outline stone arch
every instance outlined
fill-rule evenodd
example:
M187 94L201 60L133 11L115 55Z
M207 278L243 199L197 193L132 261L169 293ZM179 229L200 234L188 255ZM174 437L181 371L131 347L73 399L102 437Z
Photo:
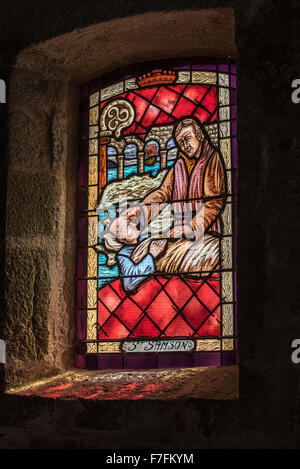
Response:
M116 151L118 155L119 152L119 148L115 143L111 141L108 146L111 147L113 147Z
M162 143L160 140L159 140L155 138L150 138L152 139L147 139L145 140L145 144L144 148L146 148L150 143L154 143L157 144L158 153L161 147Z
M133 147L135 148L135 152L137 157L138 148L135 142L133 140L132 142L128 142L124 148L124 156L127 149L128 150L130 146L132 148Z

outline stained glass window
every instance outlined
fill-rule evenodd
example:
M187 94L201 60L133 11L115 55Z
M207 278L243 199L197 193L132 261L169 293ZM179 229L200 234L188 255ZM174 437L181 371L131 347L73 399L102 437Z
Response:
M235 258L236 234L236 190L237 156L236 133L236 65L230 60L181 59L176 62L167 61L157 64L143 64L95 80L81 87L80 132L77 219L78 240L77 263L77 366L97 369L114 368L150 368L230 365L237 363L236 284Z

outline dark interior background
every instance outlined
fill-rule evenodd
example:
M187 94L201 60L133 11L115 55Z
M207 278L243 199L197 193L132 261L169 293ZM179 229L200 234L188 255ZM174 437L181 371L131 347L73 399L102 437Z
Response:
M0 77L9 78L19 50L39 42L94 23L145 12L222 7L233 7L235 11L238 78L238 147L239 155L238 206L238 294L239 308L238 319L240 358L240 396L238 400L225 402L196 400L163 402L155 401L61 401L0 395L0 449L2 436L9 437L11 448L135 448L296 447L300 446L300 366L291 362L291 341L300 336L299 306L300 302L299 251L300 166L298 162L300 154L299 118L300 106L291 102L291 82L300 76L300 5L299 1L261 0L164 0L99 1L95 0L2 0L0 6ZM9 104L0 106L0 189L1 199L0 240L1 304L0 327L5 319L5 274L4 270L6 185L8 165L7 146Z

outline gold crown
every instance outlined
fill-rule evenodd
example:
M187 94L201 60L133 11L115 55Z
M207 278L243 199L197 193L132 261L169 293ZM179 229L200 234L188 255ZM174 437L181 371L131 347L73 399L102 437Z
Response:
M139 86L143 87L151 85L163 84L167 84L172 83L175 81L176 77L176 72L174 71L169 71L160 69L156 69L143 75L138 78L138 82Z

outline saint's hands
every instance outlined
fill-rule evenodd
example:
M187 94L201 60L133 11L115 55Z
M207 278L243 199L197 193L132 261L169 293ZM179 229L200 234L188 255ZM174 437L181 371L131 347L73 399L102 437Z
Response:
M167 240L165 239L156 239L158 240L153 240L150 245L149 252L154 258L156 258L163 253L166 248L167 244Z

